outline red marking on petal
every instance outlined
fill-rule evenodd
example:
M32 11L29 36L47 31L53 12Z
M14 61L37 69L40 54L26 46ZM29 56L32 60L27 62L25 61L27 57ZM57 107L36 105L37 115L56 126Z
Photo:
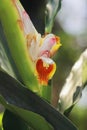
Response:
M53 45L55 44L56 40L56 38L54 37L50 39L50 44Z
M40 56L50 57L50 51L48 50L44 50L46 51L41 52Z
M56 38L55 37L51 39L53 40L51 41L56 42Z
M26 19L28 17L29 19L29 17L25 10L24 9L23 14Z
M57 36L56 36L52 38L51 39L50 43L54 45L56 43L60 42L60 38Z
M38 79L41 84L46 85L48 84L48 80L51 79L55 71L55 67L56 69L55 64L56 63L50 64L44 63L42 59L38 59L37 63L36 64L36 68ZM45 65L44 66L44 64L45 64Z

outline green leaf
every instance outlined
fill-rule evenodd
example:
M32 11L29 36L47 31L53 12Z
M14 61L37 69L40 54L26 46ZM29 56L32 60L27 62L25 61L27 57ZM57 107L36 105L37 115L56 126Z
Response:
M26 88L19 82L3 72L0 72L0 100L1 102L5 107L19 116L23 119L30 125L34 128L38 130L39 129L44 130L50 130L52 129L51 124L54 128L55 130L59 129L64 130L77 130L75 126L64 116L56 110L53 107L43 100L38 96L34 93L30 91L30 90ZM49 125L50 122L51 125Z
M9 74L13 77L18 78L16 79L21 79L18 72L17 68L14 62L10 52L9 49L6 38L4 34L3 29L1 23L0 24L0 68L7 72Z
M52 30L54 20L57 13L60 9L61 7L61 1L63 0L48 0L48 2L46 6L46 11L45 24L45 31L46 33L50 33Z
M8 110L5 110L3 118L3 129L6 130L30 130L29 125L28 127L27 123L24 123L26 122L19 117L13 113ZM15 124L15 125L14 126L14 124Z
M3 112L0 112L0 130L2 130L2 124Z
M39 88L37 79L35 75L34 76L34 71L33 64L29 56L27 47L26 42L26 38L24 34L24 30L21 27L20 20L20 16L17 9L15 5L15 2L21 2L18 0L14 2L13 0L5 0L7 1L0 0L0 3L3 3L1 4L0 5L0 18L1 22L4 32L8 45L11 55L15 63L19 73L23 82L26 86L27 87L33 91L39 93Z
M20 117L17 118L20 118L25 122L23 127L28 127L26 126L25 125L26 122L28 126L31 127L36 130L45 130L43 129L48 130L53 130L53 127L41 116L40 115L28 110L24 109L21 108L11 104L5 101L3 97L0 96L0 102L9 110L16 115ZM19 120L20 122L22 121L20 120ZM20 125L19 127L21 127Z
M3 34L3 32L1 24L0 25L0 67L6 71L8 73L12 75L14 75L13 71L8 58L6 52L6 50L9 48L7 47L6 47L5 42L6 44L6 40ZM6 48L7 48L5 51L4 44ZM8 51L7 50L7 52L8 52ZM8 55L9 55L9 54L8 53Z
M7 108L8 109L14 114L10 114L12 115L11 117L13 118L17 118L16 121L17 119L20 123L23 122L22 124L24 125L22 126L26 128L25 130L27 129L27 125L30 127L30 125L33 129L38 130L38 129L41 130L45 130L43 129L48 130L53 130L53 129L49 123L48 122L47 123L45 119L38 114L35 113L31 111L28 111L24 109L22 109L13 105L9 104L7 104L9 105L5 104L4 99L3 102L4 104ZM14 120L16 119L12 119L12 123L13 121ZM19 127L22 127L20 124ZM13 116L14 115L15 113L15 116ZM4 127L6 127L5 125ZM17 117L18 115L18 118ZM11 125L10 126L11 128ZM17 129L17 126L16 127Z

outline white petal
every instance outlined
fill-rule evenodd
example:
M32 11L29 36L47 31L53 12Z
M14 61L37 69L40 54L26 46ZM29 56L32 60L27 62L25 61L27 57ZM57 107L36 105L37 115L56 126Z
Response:
M17 0L15 3L19 13L22 21L24 25L24 26L25 35L27 35L31 33L32 34L37 34L37 32L29 17L28 15L22 6L20 2L20 1Z
M44 38L42 46L40 48L39 56L44 55L46 55L47 51L49 53L52 48L54 45L55 43L56 45L56 42L55 35L51 34L47 34L49 35L45 35L47 36ZM54 40L53 41L53 39L54 39Z

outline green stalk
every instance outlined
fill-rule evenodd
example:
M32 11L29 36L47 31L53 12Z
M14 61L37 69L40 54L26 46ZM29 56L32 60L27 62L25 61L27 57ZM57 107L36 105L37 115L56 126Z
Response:
M39 88L37 79L34 75L34 70L33 65L30 58L29 57L27 48L26 43L26 38L25 38L23 29L21 28L19 23L20 17L17 10L15 6L14 0L0 0L0 18L4 31L5 35L7 39L9 48L12 56L18 69L20 75L22 79L24 84L30 89L35 92L39 93Z
M51 98L52 92L52 86L50 85L46 86L42 86L42 92L41 96L50 103L51 103L52 96Z

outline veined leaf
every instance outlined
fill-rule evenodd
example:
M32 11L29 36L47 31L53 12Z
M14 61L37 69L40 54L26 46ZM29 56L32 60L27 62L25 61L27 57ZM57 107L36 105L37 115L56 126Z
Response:
M8 109L18 115L23 119L30 125L37 129L38 130L39 127L39 130L41 125L41 130L42 130L42 125L45 130L50 130L52 129L51 124L54 128L56 130L60 130L58 129L65 130L77 130L75 126L64 116L61 114L50 105L34 93L30 91L30 90L26 88L20 83L16 80L11 77L3 72L0 71L0 102ZM50 123L51 125L49 125ZM45 128L44 126L45 124Z

